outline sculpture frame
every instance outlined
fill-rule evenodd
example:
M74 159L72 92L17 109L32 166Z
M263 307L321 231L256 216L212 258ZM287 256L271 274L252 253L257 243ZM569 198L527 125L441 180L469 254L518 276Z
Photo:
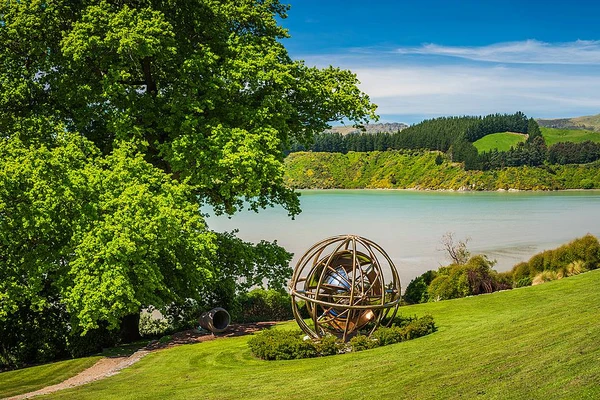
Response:
M400 304L401 290L399 274L391 259L381 247L369 239L355 235L340 235L327 238L315 244L301 257L296 266L289 286L294 317L302 330L314 339L318 339L329 333L340 337L344 342L370 322L374 323L367 334L369 335L387 319L388 326L396 314ZM298 301L305 301L312 323L312 327L307 324L301 316ZM385 273L390 274L390 281L386 282Z

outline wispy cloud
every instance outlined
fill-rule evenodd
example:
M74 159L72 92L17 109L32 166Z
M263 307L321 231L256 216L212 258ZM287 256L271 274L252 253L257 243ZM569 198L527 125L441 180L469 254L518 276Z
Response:
M361 89L370 95L374 102L379 105L379 113L383 115L444 115L483 114L499 112L513 112L520 110L533 117L562 116L571 116L600 112L600 74L566 74L559 72L542 72L529 69L498 67L472 66L442 66L421 66L358 68L354 70L361 81Z
M303 57L309 65L326 66L331 64L352 70L361 82L360 88L379 106L378 113L386 120L414 122L427 117L442 115L466 115L522 111L533 117L565 117L600 113L600 41L580 41L567 44L548 44L532 40L526 42L497 44L481 47L447 47L431 45L411 49L406 48L395 51L380 48L352 49L334 54L321 54ZM430 55L452 55L460 58L434 57Z
M427 44L417 47L402 47L395 50L398 54L413 54L454 57L477 61L506 63L541 64L560 64L583 65L600 63L600 40L579 40L574 42L558 43L547 43L535 40L525 40L527 41L498 43L485 46L445 46L434 44Z

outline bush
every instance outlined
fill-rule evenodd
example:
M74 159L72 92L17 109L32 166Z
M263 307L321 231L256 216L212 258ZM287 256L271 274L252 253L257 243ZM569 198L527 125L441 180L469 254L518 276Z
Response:
M531 286L533 281L533 279L529 276L525 276L527 277L523 277L518 280L514 282L514 287L517 288L528 286Z
M576 239L569 243L552 250L546 250L531 257L529 261L515 265L511 271L514 286L518 287L541 283L546 281L578 274L590 270L596 269L600 267L600 243L596 237L589 234L581 238Z
M428 301L428 297L427 288L437 274L435 271L431 270L426 272L418 277L411 280L406 289L403 298L406 303L410 304L414 304L423 303Z
M101 352L105 348L115 346L118 342L118 334L114 331L110 331L106 328L106 324L101 323L101 327L89 331L83 336L78 332L71 332L68 338L68 351L72 357L81 357Z
M298 330L267 329L251 338L248 343L250 347L252 354L264 360L285 360L316 357L318 355L316 343L311 340L304 340L304 334Z
M470 258L466 264L453 264L446 267L442 267L438 270L436 278L431 282L427 290L430 301L444 300L482 294L489 293L499 290L512 288L510 284L505 283L508 277L504 276L499 277L497 272L491 268L495 262L489 260L484 256L478 255Z
M339 341L335 336L330 335L322 338L315 343L317 353L321 356L325 356L334 355L344 351L345 347L344 344Z
M426 315L422 317L414 320L404 327L404 335L403 340L409 340L424 336L434 332L437 330L433 317L430 315Z
M52 304L40 311L34 311L31 303L23 302L15 312L7 315L0 323L0 370L19 368L28 364L48 362L58 358L68 357L68 351L66 347L66 342L68 334L67 317L64 307L52 305Z
M371 349L376 347L379 345L377 341L370 338L364 335L355 335L349 342L352 351L356 352Z
M237 300L240 308L239 315L237 319L241 322L280 321L289 320L294 318L291 306L291 300L290 295L282 291L258 289L255 289L247 293L240 295Z
M378 327L370 337L360 334L354 335L347 344L340 341L334 336L326 336L318 340L304 339L304 334L298 330L285 330L271 329L263 331L250 339L248 343L253 355L265 360L286 360L333 355L349 351L361 351L409 340L432 333L436 330L434 320L429 314L420 318L406 318L398 317L398 326L394 323L389 327Z
M532 285L537 285L546 282L554 280L559 279L559 278L556 272L552 271L543 271L534 277L532 281Z
M142 312L140 316L139 327L139 332L142 337L147 338L154 338L159 337L165 334L169 328L169 322L165 319L158 319L154 318L150 312Z
M161 338L157 341L162 344L163 344L168 342L172 340L172 336L170 335L167 335L160 337Z
M404 337L404 328L399 327L395 326L389 327L380 327L371 335L372 339L376 340L378 346L383 346L391 344L398 343L402 341Z

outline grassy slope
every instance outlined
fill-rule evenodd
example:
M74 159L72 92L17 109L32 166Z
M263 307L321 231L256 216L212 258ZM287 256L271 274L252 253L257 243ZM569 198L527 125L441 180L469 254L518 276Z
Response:
M315 359L273 362L260 361L251 357L246 343L249 337L224 339L165 350L147 356L134 366L111 378L82 387L54 394L51 398L68 399L151 399L155 398L184 399L194 398L213 399L322 399L380 398L433 399L455 398L518 399L600 399L600 300L600 270L581 275L528 288L462 299L405 307L403 314L417 314L432 313L439 327L439 331L426 337L407 342L358 353Z
M504 132L500 133L496 133L487 135L473 143L477 149L479 153L490 151L496 149L499 151L508 151L512 147L516 146L519 142L525 142L527 136L523 134L514 133L510 132Z
M597 115L588 116L584 116L571 118L572 121L576 124L580 126L584 126L597 131L600 130L600 114L595 114Z
M541 131L547 145L549 146L558 142L582 142L588 140L596 142L600 142L600 132L596 132L587 130L567 129L561 129L540 127Z
M63 361L59 362L32 367L20 370L5 372L0 374L0 399L3 398L37 390L47 386L59 383L69 378L86 369L96 363L101 357L89 357Z
M600 131L600 113L595 115L570 118L550 119L538 119L538 122L541 127L543 126L560 128L569 129L585 129L595 131Z
M523 167L515 168L511 167L496 171L465 171L460 164L451 163L438 152L411 152L393 151L360 153L351 152L347 154L334 153L300 152L291 154L285 159L285 184L296 189L313 188L334 188L347 189L370 188L390 188L447 189L456 190L466 187L473 190L494 190L501 189L540 190L589 188L600 188L600 163L571 166L553 166L549 168ZM436 163L436 157L440 163Z

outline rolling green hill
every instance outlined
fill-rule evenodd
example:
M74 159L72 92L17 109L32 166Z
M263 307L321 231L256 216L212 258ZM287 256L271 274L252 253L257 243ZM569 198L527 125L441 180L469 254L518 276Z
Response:
M432 314L439 328L437 332L426 337L361 352L320 358L288 361L262 361L252 357L247 345L248 337L225 338L193 345L181 346L152 353L133 366L112 377L77 388L55 393L50 399L192 399L362 399L366 398L421 399L584 399L600 399L600 290L600 270L576 276L531 287L454 300L403 307L402 314L409 315ZM296 324L290 322L277 329L291 328Z
M500 133L496 133L487 135L473 143L477 149L479 153L490 151L496 149L499 151L508 151L512 147L516 146L519 142L525 142L527 138L527 135L518 133L508 132L504 132Z
M564 129L541 127L540 129L545 140L548 146L560 142L576 142L574 143L583 142L589 140L595 142L600 142L600 132L596 132L588 130L578 129Z
M581 129L565 129L541 127L540 129L545 140L548 146L560 142L569 142L580 143L588 140L600 143L600 132ZM515 146L520 142L524 142L528 136L522 134L509 132L504 132L487 135L473 143L479 153L486 152L495 149L499 151L506 151Z

